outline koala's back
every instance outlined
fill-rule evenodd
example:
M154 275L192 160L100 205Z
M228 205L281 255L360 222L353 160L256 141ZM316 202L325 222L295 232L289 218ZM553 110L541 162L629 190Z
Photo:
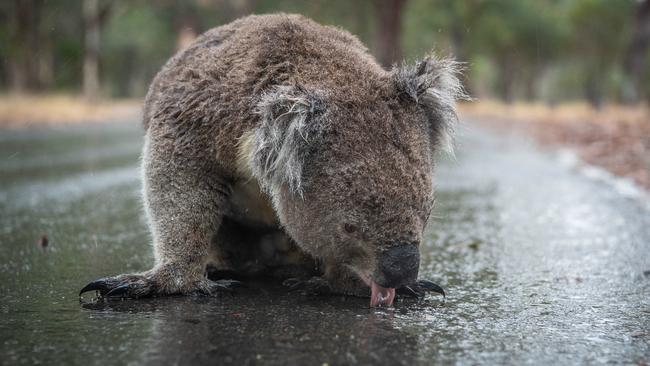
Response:
M327 90L331 99L344 98L353 104L355 98L367 102L367 94L380 87L386 73L376 62L357 38L345 31L332 27L320 25L300 15L275 14L273 15L250 16L208 31L199 37L192 45L169 60L154 80L145 101L144 112L144 125L149 131L180 139L197 149L217 157L225 172L236 172L236 143L243 134L253 129L258 120L255 114L255 106L261 95L275 85L298 84L318 90Z

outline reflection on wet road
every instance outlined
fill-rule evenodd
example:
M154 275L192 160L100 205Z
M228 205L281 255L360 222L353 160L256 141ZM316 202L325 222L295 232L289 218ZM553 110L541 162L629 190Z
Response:
M650 267L650 212L640 203L624 197L605 184L593 181L559 164L552 154L542 153L514 137L498 137L478 129L468 129L459 142L457 161L446 161L437 169L437 203L422 250L422 276L444 285L449 295L445 303L433 296L422 302L402 301L392 309L368 310L367 299L337 297L309 298L287 293L275 284L254 284L234 295L217 298L167 298L79 305L76 293L84 283L101 276L147 269L153 263L140 203L138 160L142 134L136 124L0 132L0 364L176 364L405 364L458 363L462 364L641 363L650 361L650 277L643 275ZM45 251L36 244L41 235L48 234L50 245Z

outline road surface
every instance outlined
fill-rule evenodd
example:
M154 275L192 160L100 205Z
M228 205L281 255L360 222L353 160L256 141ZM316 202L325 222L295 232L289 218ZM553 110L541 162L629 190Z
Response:
M84 284L99 277L147 269L152 263L150 240L142 215L138 161L142 141L139 123L0 131L0 364L104 365L217 364L386 364L602 364L607 363L644 364L650 362L650 277L643 272L650 270L650 212L646 203L629 198L605 182L594 180L558 160L556 153L541 151L517 136L498 136L467 120L458 143L457 158L443 160L437 170L437 203L422 248L421 276L440 284L449 292L446 301L434 295L421 302L403 301L391 309L368 309L368 300L342 297L312 298L286 292L274 283L252 283L249 289L218 298L184 297L80 304L77 293ZM49 246L43 250L36 243L45 233Z

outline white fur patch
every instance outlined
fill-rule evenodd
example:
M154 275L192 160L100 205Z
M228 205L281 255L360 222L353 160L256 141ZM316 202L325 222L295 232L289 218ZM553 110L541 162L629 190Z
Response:
M312 95L300 88L288 86L279 86L272 91L263 95L257 106L257 112L261 117L261 125L256 130L252 139L253 150L248 158L254 175L260 180L262 188L269 192L283 184L287 184L292 192L302 195L302 179L303 166L307 153L310 137L310 124L308 120L319 106L319 101Z
M236 165L238 173L245 179L249 179L253 177L253 170L251 164L256 147L255 146L255 131L251 130L244 133L239 139L237 143L237 158Z

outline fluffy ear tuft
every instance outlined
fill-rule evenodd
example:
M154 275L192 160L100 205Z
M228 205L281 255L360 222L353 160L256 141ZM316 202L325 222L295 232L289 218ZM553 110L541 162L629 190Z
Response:
M305 160L309 153L310 142L318 137L319 125L317 118L322 115L325 109L323 100L318 93L311 92L300 86L278 86L263 95L257 105L256 112L261 117L261 123L255 132L253 140L254 148L250 157L250 164L254 174L259 180L262 186L267 192L271 192L283 184L287 184L292 192L302 195L302 177Z
M413 65L402 66L394 69L394 77L397 89L400 97L405 97L421 106L429 118L437 136L437 144L446 151L453 155L453 141L455 126L458 121L456 106L456 100L471 100L465 91L459 78L463 69L461 63L448 59L441 59L431 55Z

